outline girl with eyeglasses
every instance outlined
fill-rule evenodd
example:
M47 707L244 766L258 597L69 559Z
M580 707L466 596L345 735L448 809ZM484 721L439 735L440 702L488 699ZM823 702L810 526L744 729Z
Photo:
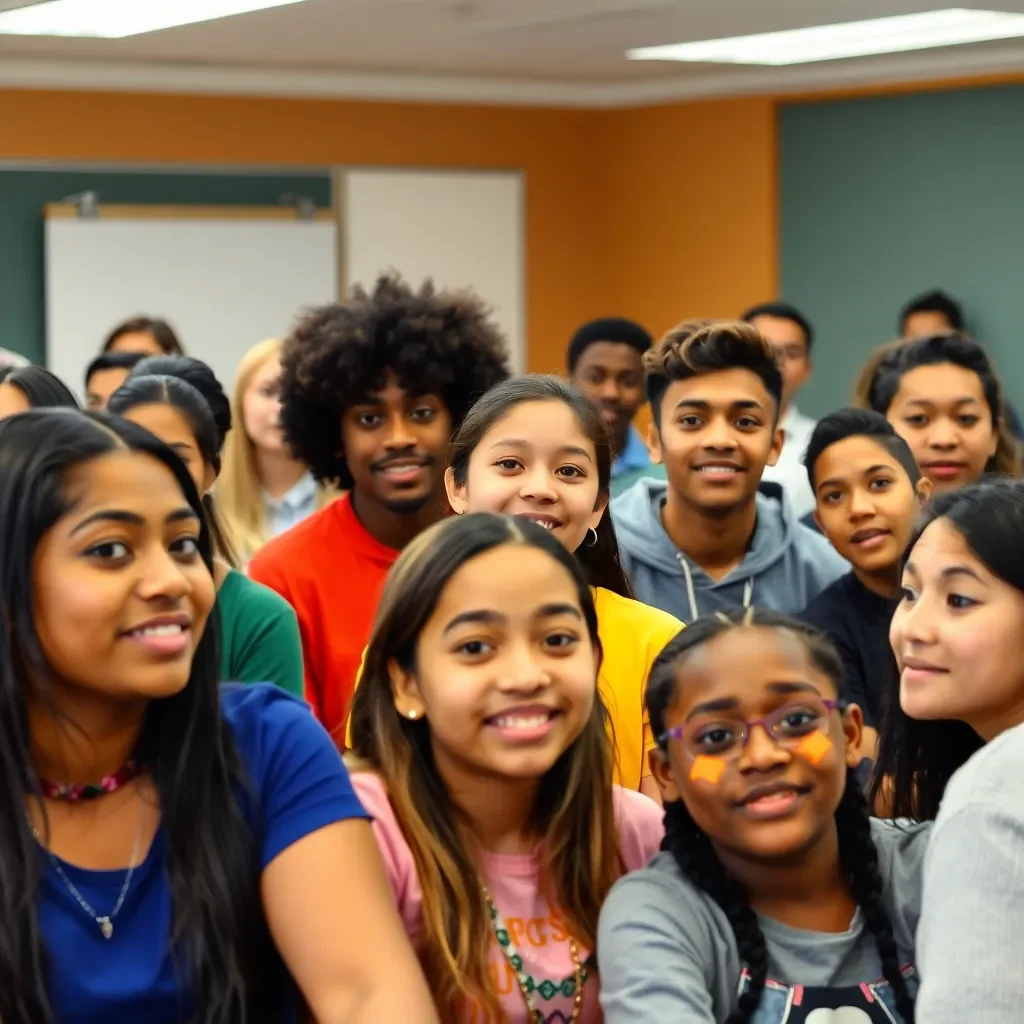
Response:
M859 708L842 700L840 659L823 635L786 615L754 610L699 619L668 645L654 666L647 693L651 725L660 745L654 770L666 807L666 839L652 864L618 882L602 909L598 940L605 1024L678 1020L694 1024L815 1024L822 1020L913 1024L914 946L927 828L874 822L853 772L860 760L863 719Z

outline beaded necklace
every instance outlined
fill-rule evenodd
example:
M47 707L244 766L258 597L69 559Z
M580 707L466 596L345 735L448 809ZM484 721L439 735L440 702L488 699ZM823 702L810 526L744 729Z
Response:
M115 792L137 777L141 770L137 762L129 760L115 773L105 776L96 783L84 784L56 783L43 778L38 779L44 797L73 803L92 799Z
M587 968L581 963L578 948L574 940L570 937L569 946L573 964L573 974L558 982L545 979L537 982L532 975L524 973L522 958L512 941L507 927L486 887L482 887L490 916L493 930L500 949L515 973L516 980L524 999L531 1024L544 1024L546 1018L534 1001L534 993L538 992L543 999L549 1000L560 994L566 997L574 997L574 1005L569 1024L575 1024L580 1018L582 1010L583 987L589 976Z

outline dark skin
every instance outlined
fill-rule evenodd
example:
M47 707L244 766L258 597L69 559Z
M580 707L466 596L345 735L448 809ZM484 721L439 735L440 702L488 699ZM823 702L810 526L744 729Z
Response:
M848 930L856 905L840 865L835 814L845 788L847 770L861 759L862 715L853 704L843 713L832 711L828 717L828 750L817 765L793 748L777 745L762 726L751 726L746 747L737 759L728 761L718 783L690 778L693 762L681 740L670 739L667 752L652 753L652 769L666 803L682 799L698 827L710 838L716 853L728 872L741 883L756 911L795 928L834 933ZM811 665L801 638L787 631L754 626L729 629L686 656L677 670L675 697L666 712L666 727L699 725L711 721L750 721L809 699L838 700L835 683ZM763 785L775 785L784 797L796 796L770 816L756 814L750 794Z
M662 516L663 526L674 544L716 580L722 579L741 562L749 547L756 523L756 494L765 466L775 464L782 450L783 432L776 427L777 411L774 400L758 376L747 369L732 369L671 382L662 399L658 423L651 436L654 461L664 463L669 484Z
M573 371L573 379L579 390L588 397L600 411L612 437L614 458L620 455L625 446L630 425L644 401L644 373L641 355L635 348L623 343L608 341L598 341L587 346L580 356Z
M403 388L393 373L388 373L383 388L350 405L341 416L341 440L347 466L354 482L351 501L356 514L369 533L382 544L400 550L418 534L449 513L444 483L447 444L453 427L450 414L439 396L416 394Z

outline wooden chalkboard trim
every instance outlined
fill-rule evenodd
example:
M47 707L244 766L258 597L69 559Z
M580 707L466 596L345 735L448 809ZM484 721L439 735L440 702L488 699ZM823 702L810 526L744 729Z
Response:
M97 218L104 220L149 220L276 220L302 223L303 219L295 208L290 206L245 206L180 204L142 205L132 204L100 203L97 207ZM47 219L76 219L80 217L79 207L72 203L49 203L42 208ZM336 218L332 209L318 208L313 215L313 220L319 222L332 221Z

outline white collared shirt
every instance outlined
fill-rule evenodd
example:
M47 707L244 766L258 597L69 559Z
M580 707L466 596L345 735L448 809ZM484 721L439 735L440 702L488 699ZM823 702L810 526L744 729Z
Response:
M762 479L780 484L784 489L797 518L802 518L815 509L815 497L809 482L807 470L803 463L803 457L817 421L801 414L792 402L779 424L785 433L784 445L777 465L765 469Z
M268 537L274 537L296 525L314 511L317 506L317 485L311 474L307 473L287 492L278 499L273 498L265 492L263 496L267 519Z

